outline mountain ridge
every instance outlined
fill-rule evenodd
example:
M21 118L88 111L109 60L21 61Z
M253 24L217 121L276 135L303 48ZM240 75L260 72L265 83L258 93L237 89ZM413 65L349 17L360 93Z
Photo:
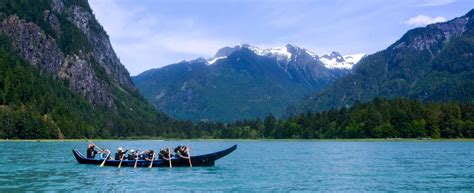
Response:
M289 107L289 115L309 111L318 111L352 105L356 101L369 101L376 97L384 97L389 98L402 97L426 101L472 101L474 96L473 85L473 72L472 68L473 60L472 54L474 45L472 43L473 36L474 10L462 16L446 22L432 24L422 27L409 30L398 40L386 49L365 57L353 70L352 74L337 81L333 84L329 85L326 89L307 98L295 106Z
M262 49L245 44L232 47L225 47L217 51L214 58L207 59L199 58L194 60L186 61L147 71L132 78L143 95L159 109L179 118L197 121L205 120L218 121L235 121L239 119L251 119L257 117L263 117L269 114L280 116L287 105L309 93L320 89L330 82L349 73L348 69L329 69L306 50L289 44L284 47ZM174 101L182 101L180 104Z
M257 55L274 57L278 59L284 63L289 62L292 58L292 54L297 53L305 53L309 55L323 64L326 68L337 69L350 69L364 57L368 54L358 54L346 55L342 56L339 52L333 50L330 54L326 54L319 56L313 52L304 48L301 48L295 45L289 44L284 45L286 46L267 48L261 48L249 45L250 44L239 44L233 47L226 46L222 48L217 51L214 57L207 59L208 64L212 64L218 60L224 58L233 52L244 48L248 49L252 51Z

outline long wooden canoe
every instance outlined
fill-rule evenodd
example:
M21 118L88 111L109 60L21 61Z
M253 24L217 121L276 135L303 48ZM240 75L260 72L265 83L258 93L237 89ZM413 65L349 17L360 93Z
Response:
M201 166L214 166L216 160L225 156L233 152L237 147L237 145L233 145L233 146L227 149L220 151L208 154L202 155L191 156L192 167ZM80 153L78 149L74 149L73 152L74 155L79 164L91 164L100 165L103 161L103 159L95 159L87 158ZM189 167L189 159L177 158L173 157L171 160L173 167ZM160 159L153 160L152 167L169 167L169 161ZM112 160L106 160L104 166L118 166L121 160L116 160L110 159ZM123 160L121 166L124 167L134 167L135 160ZM139 160L137 163L137 167L147 167L150 165L150 161L143 160Z

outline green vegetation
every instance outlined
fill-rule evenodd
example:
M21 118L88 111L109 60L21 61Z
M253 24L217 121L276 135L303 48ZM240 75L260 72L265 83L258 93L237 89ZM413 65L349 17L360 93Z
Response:
M1 37L0 60L0 115L2 123L0 125L0 138L59 138L63 136L68 137L91 135L86 131L91 130L94 120L86 114L94 115L91 109L91 105L79 96L68 90L64 84L48 76L42 74L27 63L19 59L7 45L11 45L6 37Z
M114 98L117 103L117 108L116 112L102 106L93 106L82 97L69 90L65 83L41 72L21 59L11 50L8 38L0 35L0 138L17 138L21 139L48 138L68 138L97 137L108 138L138 135L149 135L158 136L170 121L165 115L159 113L141 98L132 97L127 93L115 88Z
M394 98L402 91L409 98L433 99L439 101L450 99L467 102L420 103L416 100L396 99L391 100L375 98L372 102L364 103L355 102L351 108L334 109L316 113L301 113L287 119L280 120L271 115L262 120L243 120L232 123L177 121L159 112L135 91L125 91L119 86L114 85L113 81L93 59L89 61L96 74L112 91L113 107L90 103L82 97L69 89L66 82L43 72L21 59L11 47L11 41L6 37L0 35L0 139L47 139L76 138L140 138L144 137L159 138L221 138L234 139L239 138L252 139L269 138L286 139L384 138L474 138L474 106L472 102L473 85L472 58L473 36L472 26L467 30L462 37L452 40L446 47L439 46L439 56L431 60L427 52L419 53L404 52L396 53L381 52L365 60L355 74L340 82L339 90L347 89L351 93L345 103L357 101L356 94L366 102L379 95ZM165 77L163 81L177 82L174 88L167 88L168 92L175 93L183 89L182 95L172 99L191 98L205 105L209 103L192 92L198 91L212 96L220 101L212 103L223 107L234 106L233 111L218 112L211 117L224 116L230 118L242 113L247 117L257 117L255 113L250 113L248 109L257 105L255 96L267 93L286 92L290 88L296 91L304 90L285 81L277 82L283 75L275 70L265 74L271 65L269 61L259 62L268 66L249 65L259 58L233 55L236 62L210 66L211 71L216 77L204 76L197 73L207 66L203 64L177 66L187 72L193 81L177 80ZM27 21L36 23L50 36L56 39L61 50L66 54L72 54L91 51L91 44L85 35L61 14L57 15L60 25L60 31L55 31L45 19L43 11L51 9L49 0L0 1L0 18L15 14ZM295 92L278 99L268 97L270 113L285 106L287 100L294 100L302 93ZM243 90L242 85L228 84L242 79L251 81L241 83L249 89L246 90L247 98L239 100L232 98L231 90ZM85 0L66 1L66 7L77 5L89 10L90 8ZM103 34L103 30L98 23L92 23L92 32ZM183 100L176 100L168 103L170 109L176 109ZM329 101L327 107L341 105L336 101ZM328 95L334 100L344 98L337 95ZM186 106L186 100L181 109L189 108L193 111L194 106ZM157 84L164 84L160 79L150 85ZM416 30L412 33L426 33L421 30ZM168 68L179 73L183 70ZM150 97L155 97L160 93L152 93ZM249 58L249 62L237 58ZM222 68L231 64L233 68ZM414 38L408 34L405 38ZM429 61L429 70L425 65ZM201 115L207 112L195 112ZM343 85L350 85L350 89ZM187 69L193 68L192 72Z
M217 124L219 123L209 124L202 123L196 125L195 131L190 131L187 137L212 138L270 138L285 139L289 138L302 139L331 139L344 138L348 139L363 138L474 138L474 104L470 103L428 103L424 104L414 100L399 99L389 100L377 98L368 103L361 103L357 102L350 108L334 109L318 113L309 113L301 114L285 120L279 120L270 115L263 120L241 121L227 125Z
M59 47L63 53L70 54L79 53L79 51L88 52L92 50L86 36L77 28L61 14L57 14L56 16L59 20L60 32L54 31L47 18L45 10L51 10L51 0L17 0L13 1L0 1L0 13L3 13L2 17L16 14L20 18L28 22L32 22L38 25L44 30L46 34L57 40ZM66 6L72 6L74 2L83 7L87 10L91 10L86 0L65 0ZM99 24L93 23L97 25L90 25L97 30L102 30Z
M463 33L445 36L446 30L459 30L459 21L452 20L444 24L435 24L422 28L418 28L408 31L402 38L386 49L371 55L361 60L352 74L342 78L330 85L323 91L308 98L295 107L289 109L289 114L293 115L309 111L319 111L351 105L356 101L368 102L376 97L393 98L399 97L427 101L445 102L449 101L474 102L474 54L474 9L461 18L469 18ZM425 48L419 48L421 44Z
M61 27L61 31L60 35L55 35L58 36L58 45L62 52L66 54L70 54L79 53L79 51L88 52L92 51L92 49L84 33L77 28L69 21L62 15L58 15L58 19L60 22Z
M128 93L116 88L114 92L117 109L114 113L105 107L98 106L94 107L80 96L70 91L62 82L42 73L16 56L8 46L8 38L2 37L0 43L0 111L0 138L20 139L51 138L80 138L84 137L93 138L116 138L136 136L142 136L169 138L290 138L310 139L331 138L418 138L474 138L474 103L430 103L424 104L414 100L398 99L394 100L376 99L369 103L364 104L357 102L350 108L335 109L317 113L309 113L301 114L285 120L278 120L273 116L269 116L264 119L240 121L230 124L203 122L194 124L190 121L175 121L158 112L140 97L131 97Z
M226 59L222 59L212 65L206 65L204 61L196 61L182 62L146 72L133 78L135 84L143 95L152 103L161 110L175 117L197 122L202 120L231 122L242 119L253 119L257 117L264 117L271 112L276 116L280 116L284 114L287 106L304 98L304 96L321 89L325 85L332 81L333 77L322 77L314 83L308 83L309 79L296 77L296 73L291 77L280 67L276 60L259 56L248 50L242 50L231 53Z
M54 36L54 32L50 25L44 18L43 11L51 9L51 0L13 0L11 1L0 1L0 13L4 13L3 14L0 19L7 16L16 14L19 17L29 22L35 23L41 27L48 35Z
M67 7L78 6L83 8L87 11L91 13L92 13L92 9L91 9L87 0L68 0L64 1L65 6Z

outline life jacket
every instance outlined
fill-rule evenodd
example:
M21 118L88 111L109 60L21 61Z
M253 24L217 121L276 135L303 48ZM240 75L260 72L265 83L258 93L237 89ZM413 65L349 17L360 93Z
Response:
M134 160L136 155L135 153L133 154L128 154L128 160Z
M115 158L116 160L120 160L122 157L122 155L126 154L122 152L122 153L117 152L115 155ZM123 159L126 159L127 158L125 155Z
M104 152L101 153L99 157L99 159L103 159L102 160L107 158L108 157L108 153L104 151Z
M88 148L87 151L87 158L94 158L97 152L98 151L96 151L92 148Z

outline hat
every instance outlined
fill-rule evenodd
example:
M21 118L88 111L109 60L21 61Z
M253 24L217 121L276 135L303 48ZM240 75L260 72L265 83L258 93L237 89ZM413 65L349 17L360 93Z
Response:
M130 153L134 153L135 151L136 150L132 149L131 148Z
M118 147L118 151L123 151L122 147Z

